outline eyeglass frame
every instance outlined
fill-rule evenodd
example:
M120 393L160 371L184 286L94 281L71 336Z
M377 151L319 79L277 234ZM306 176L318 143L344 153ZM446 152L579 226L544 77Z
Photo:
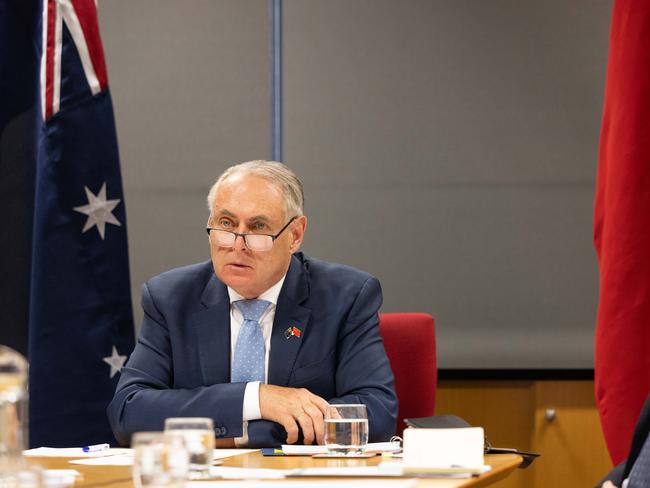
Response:
M247 249L253 251L249 245L247 240L247 236L251 235L256 236L262 236L271 237L272 241L270 248L264 251L254 251L257 252L267 252L271 250L275 241L289 226L293 222L299 217L297 216L292 217L278 233L274 235L268 234L240 233L233 232L228 230L211 227L206 227L206 231L210 239L210 233L212 230L224 232L231 234L235 236L232 245L228 247L234 248L236 243L237 237L242 237ZM225 247L227 246L219 246L221 247Z

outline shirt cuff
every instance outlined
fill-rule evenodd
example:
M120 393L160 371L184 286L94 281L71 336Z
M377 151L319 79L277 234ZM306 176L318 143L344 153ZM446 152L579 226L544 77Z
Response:
M248 443L248 434L247 429L248 425L248 421L261 419L261 415L259 403L259 391L260 381L248 382L245 388L243 403L242 414L243 428L241 437L234 438L235 446L238 447L247 447Z
M243 403L242 419L244 422L261 419L261 415L259 401L259 392L260 384L259 380L254 382L248 382L245 388Z

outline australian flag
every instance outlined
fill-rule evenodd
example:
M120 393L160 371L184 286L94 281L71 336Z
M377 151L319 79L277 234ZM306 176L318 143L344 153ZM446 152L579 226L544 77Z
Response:
M21 10L22 20L16 23L33 32L39 78L34 95L38 101L34 115L34 190L28 354L30 365L30 446L77 446L114 441L104 412L113 394L121 368L134 345L127 247L126 218L113 113L101 40L99 33L95 0L0 0L0 11L11 14ZM35 15L25 15L25 5L33 5ZM37 27L24 21L31 18Z

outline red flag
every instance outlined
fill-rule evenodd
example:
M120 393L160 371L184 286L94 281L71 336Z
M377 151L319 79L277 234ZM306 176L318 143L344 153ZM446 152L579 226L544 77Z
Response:
M600 297L595 342L595 375L596 397L607 445L615 465L627 457L635 422L650 388L650 0L616 0L613 11L603 118L602 122L595 206L594 239L600 266Z

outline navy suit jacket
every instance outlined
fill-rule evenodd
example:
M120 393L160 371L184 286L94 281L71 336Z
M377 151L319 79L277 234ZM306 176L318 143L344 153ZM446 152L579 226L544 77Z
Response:
M245 383L230 383L230 305L227 287L215 276L211 261L168 271L150 280L142 286L143 321L136 347L122 371L115 395L108 408L109 421L119 442L127 445L131 434L137 431L162 430L166 417L209 417L214 420L216 437L238 437L242 435L242 409ZM361 403L367 405L370 442L388 440L395 431L397 404L393 376L379 333L378 310L383 300L378 279L351 267L319 261L297 253L293 257L278 299L272 331L267 383L286 387L305 388L332 403ZM249 446L276 446L286 442L286 432L280 424L265 420L256 420L248 423ZM300 337L284 335L289 326L301 329Z

